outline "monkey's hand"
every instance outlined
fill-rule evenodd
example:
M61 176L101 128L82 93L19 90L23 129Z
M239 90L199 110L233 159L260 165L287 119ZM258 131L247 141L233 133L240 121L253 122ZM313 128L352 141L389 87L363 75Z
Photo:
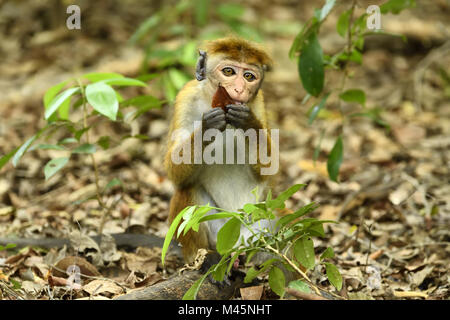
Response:
M202 122L203 130L205 130L213 128L223 131L224 130L226 126L226 122L225 113L221 108L213 108L203 114Z
M245 130L251 128L256 129L260 129L261 126L256 118L248 106L244 105L235 105L227 105L226 108L227 113L226 114L226 122L232 124L235 128L239 128Z

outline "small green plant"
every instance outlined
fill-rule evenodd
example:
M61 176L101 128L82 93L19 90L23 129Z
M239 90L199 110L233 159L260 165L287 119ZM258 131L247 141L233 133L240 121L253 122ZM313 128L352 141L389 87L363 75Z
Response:
M348 69L350 63L362 64L364 44L366 38L371 35L382 34L398 36L400 35L387 33L381 30L368 30L367 25L367 20L371 16L367 13L355 16L356 1L352 1L350 7L339 15L336 27L337 33L346 40L346 44L332 56L323 53L319 40L320 27L335 6L337 0L326 0L325 5L320 9L316 9L314 15L305 24L292 43L289 53L290 59L297 59L299 75L303 86L307 93L304 103L311 99L313 103L308 112L309 118L308 123L312 124L317 117L324 113L327 101L332 94L338 94L338 107L342 121L341 130L328 157L327 168L330 179L337 182L344 151L343 135L345 122L356 117L367 117L379 125L389 129L389 125L380 117L381 108L366 109L366 94L362 89L356 88L345 89L346 80L350 75ZM404 9L415 6L415 0L390 0L379 7L379 11L373 14L383 14L390 13L397 14ZM336 70L342 74L340 85L335 88L325 86L326 69ZM357 112L349 114L344 113L341 103L356 103L362 108L361 112ZM322 137L314 153L314 162L318 158Z
M210 220L219 219L229 219L218 232L216 248L221 257L220 263L213 265L186 293L182 299L195 299L198 291L205 278L210 274L216 281L223 281L225 275L229 273L236 259L242 254L247 254L246 263L250 262L258 253L269 253L271 258L265 261L259 268L251 267L247 272L244 282L249 283L259 275L268 271L269 277L269 285L276 294L283 298L286 285L286 279L280 265L297 274L303 279L290 282L289 286L302 291L310 292L311 288L320 295L318 288L310 281L307 273L315 268L317 264L323 264L326 270L326 274L331 284L340 290L342 286L342 278L336 266L327 260L334 256L333 248L327 248L321 255L318 261L316 260L313 237L325 237L323 223L335 223L334 221L303 217L318 207L316 203L311 203L290 214L278 219L274 218L276 210L285 209L285 201L305 185L298 184L291 187L273 199L270 191L265 200L261 202L257 198L255 204L248 203L238 212L233 212L209 206L190 206L181 211L172 223L166 236L162 252L162 260L163 264L171 239L175 236L177 237L190 231L197 232L200 224ZM241 226L250 231L251 235L246 241L241 235ZM263 219L271 221L270 227L260 231L260 224ZM216 210L216 213L208 213L212 210Z
M4 246L0 245L0 251L13 249L14 248L16 247L16 244L8 243L8 244Z
M148 85L140 80L125 77L116 73L90 73L75 79L71 79L60 83L48 89L44 96L43 101L45 111L44 116L47 123L45 127L40 130L19 147L0 158L0 170L10 159L14 167L18 165L19 161L26 152L39 149L44 150L59 150L63 156L52 159L45 165L44 170L45 180L49 179L66 166L73 155L86 155L90 157L95 174L96 198L103 211L103 218L100 227L101 232L107 215L111 208L106 206L102 199L102 195L109 189L122 183L115 177L102 189L100 185L99 173L95 159L95 153L99 147L104 150L108 149L112 141L109 135L102 136L96 141L91 141L89 132L103 120L118 122L125 122L133 120L152 108L159 108L163 102L152 96L144 95L125 100L113 87L139 86L144 87ZM121 139L131 138L146 139L144 135L125 135ZM48 142L58 132L63 138L53 143ZM123 112L129 107L133 107L132 111Z

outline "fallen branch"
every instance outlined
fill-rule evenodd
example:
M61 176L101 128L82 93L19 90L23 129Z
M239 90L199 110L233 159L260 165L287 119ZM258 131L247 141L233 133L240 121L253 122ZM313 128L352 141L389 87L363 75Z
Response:
M134 249L138 247L158 247L162 248L164 241L165 240L155 235L147 234L116 233L118 234L111 234L115 241L117 247L126 247ZM32 246L44 248L60 248L65 245L70 246L70 242L68 238L14 238L16 237L6 238L0 237L0 245L15 244L20 248L28 246ZM172 247L173 252L181 256L181 250L175 243ZM99 244L101 240L101 236L93 236L92 239Z
M203 275L198 271L187 271L172 277L164 281L142 289L137 289L114 299L116 300L181 300L186 291ZM230 281L230 285L221 286L211 283L208 277L205 280L200 288L197 297L198 300L229 300L234 294L236 289L242 285L243 281L243 276L241 273L233 273L234 277Z

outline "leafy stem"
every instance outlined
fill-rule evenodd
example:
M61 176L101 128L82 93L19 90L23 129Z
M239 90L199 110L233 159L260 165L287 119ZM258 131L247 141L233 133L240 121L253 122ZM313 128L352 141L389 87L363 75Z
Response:
M96 198L99 204L102 209L102 216L98 232L102 234L105 222L109 212L110 211L104 203L102 198L99 180L99 172L94 153L89 153L94 170L94 178L96 189ZM84 87L81 82L79 78L77 78L78 85L79 85L82 98L83 114L83 129L86 130L85 137L86 135L86 144L90 144L89 132L88 128L87 119L87 112L86 97Z

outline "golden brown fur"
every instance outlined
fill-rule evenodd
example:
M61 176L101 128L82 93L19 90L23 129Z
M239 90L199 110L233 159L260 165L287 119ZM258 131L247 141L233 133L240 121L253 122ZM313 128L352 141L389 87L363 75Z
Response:
M193 122L201 119L201 113L210 109L213 96L217 88L206 81L191 80L178 94L175 102L173 115L169 131L169 141L164 163L169 178L175 186L175 193L170 203L169 224L173 221L180 211L191 205L205 205L220 206L227 210L235 210L244 204L252 201L253 197L250 192L255 186L259 186L262 193L266 189L268 176L260 176L260 164L250 165L252 175L247 170L237 175L235 168L228 174L225 168L192 163L173 164L171 154L175 147L185 143L191 145L191 161L194 157L194 130L192 126ZM258 46L236 37L207 42L205 48L211 64L220 55L225 55L225 58L256 65L260 68L264 65L270 66L272 62L269 56ZM201 224L198 232L191 231L178 239L182 246L183 254L186 262L192 262L199 248L213 248L211 234L215 234L217 226L209 224ZM268 129L262 90L259 90L247 104L254 115L261 129ZM182 141L175 141L171 139L173 131L181 128L188 129L191 134ZM242 182L246 175L251 179ZM213 176L220 181L211 181ZM270 136L268 136L268 145L270 148ZM221 194L216 197L217 193Z
M262 47L254 43L250 43L250 42L244 39L233 37L228 37L212 41L209 41L204 44L204 49L210 54L224 54L226 58L240 62L244 62L260 66L265 66L270 69L272 65L272 60Z

